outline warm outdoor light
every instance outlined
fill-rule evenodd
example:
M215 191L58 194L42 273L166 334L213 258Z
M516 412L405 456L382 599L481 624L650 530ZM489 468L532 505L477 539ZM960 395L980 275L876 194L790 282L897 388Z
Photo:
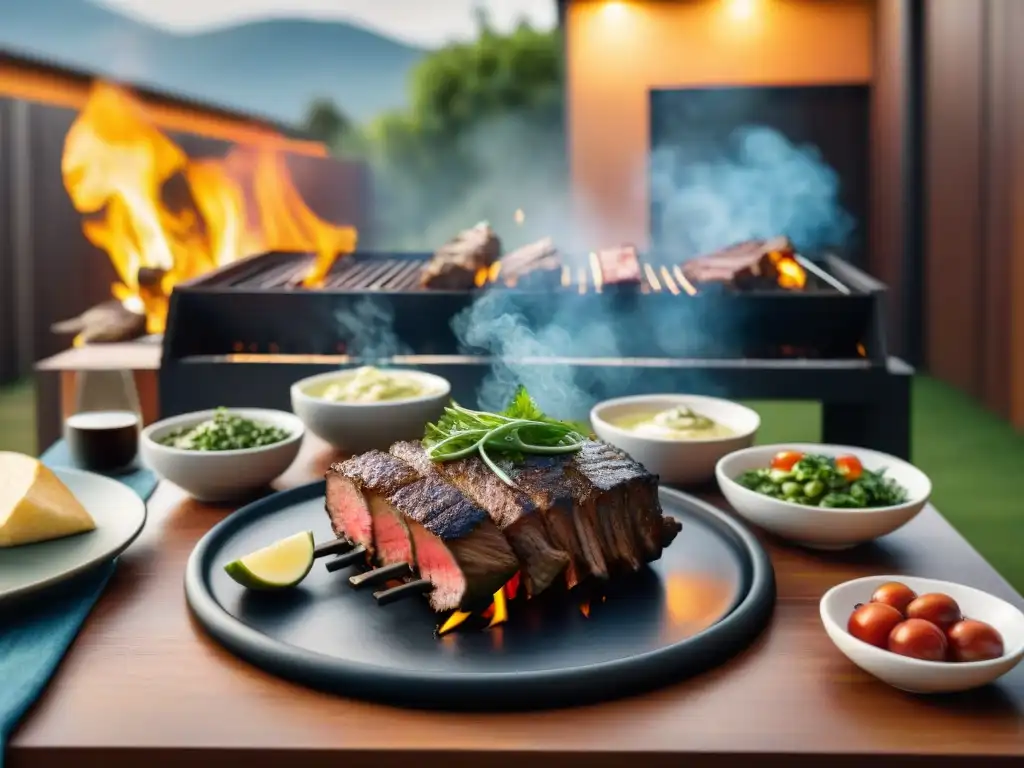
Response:
M728 10L731 16L738 21L745 21L752 18L756 10L757 0L726 0L728 6Z
M602 6L602 12L605 17L609 19L617 19L622 17L626 10L626 3L618 0L609 0Z

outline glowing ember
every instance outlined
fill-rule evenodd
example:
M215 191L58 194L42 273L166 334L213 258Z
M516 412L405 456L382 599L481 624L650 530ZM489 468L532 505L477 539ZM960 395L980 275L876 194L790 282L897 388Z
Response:
M337 256L356 249L357 230L321 221L306 205L295 188L283 156L272 144L237 147L224 158L192 159L150 121L145 107L122 89L98 82L66 136L62 164L63 181L76 210L90 217L82 225L87 239L108 254L120 280L111 291L128 309L144 311L150 334L164 331L169 295L174 285L241 258L269 250L315 252L316 260L305 282L313 286L322 279ZM187 199L169 203L165 198L175 181L183 181ZM151 286L140 286L139 269L159 270L161 277Z
M589 618L591 609L590 602L584 602L580 604L579 609L583 616Z
M801 265L797 262L792 253L781 251L771 251L769 257L776 269L778 275L777 282L780 287L793 290L799 290L805 287L807 280L807 274Z

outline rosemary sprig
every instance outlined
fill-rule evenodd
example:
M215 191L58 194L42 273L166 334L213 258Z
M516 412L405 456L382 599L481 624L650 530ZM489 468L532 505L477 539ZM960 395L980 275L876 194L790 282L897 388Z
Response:
M554 455L575 452L582 447L587 429L573 423L555 420L544 414L522 386L503 413L477 411L462 407L453 401L438 421L427 425L423 443L432 461L444 462L478 454L484 463L505 483L514 487L514 483L507 473L495 462L491 455L501 454L516 461L528 454Z

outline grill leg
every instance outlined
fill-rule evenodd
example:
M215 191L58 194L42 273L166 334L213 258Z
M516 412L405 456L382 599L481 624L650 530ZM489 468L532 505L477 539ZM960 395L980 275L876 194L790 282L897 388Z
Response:
M866 403L836 403L822 402L822 442L863 447L884 452L909 461L911 457L911 389L912 377L908 375L893 375L887 377L887 382L875 398Z

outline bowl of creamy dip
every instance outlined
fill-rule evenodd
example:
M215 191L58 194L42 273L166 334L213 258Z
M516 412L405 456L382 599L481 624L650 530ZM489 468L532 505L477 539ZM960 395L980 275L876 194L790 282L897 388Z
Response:
M312 376L294 383L291 388L292 410L303 422L307 430L343 452L358 453L374 449L387 450L395 441L422 439L425 426L440 416L450 397L451 389L449 382L442 377L414 369L364 366Z
M681 394L657 394L617 398L601 402L592 409L590 417L595 434L602 440L620 448L661 478L661 482L678 485L698 485L712 482L715 477L715 467L719 459L732 452L752 445L760 425L760 418L756 411L733 401L708 396Z

